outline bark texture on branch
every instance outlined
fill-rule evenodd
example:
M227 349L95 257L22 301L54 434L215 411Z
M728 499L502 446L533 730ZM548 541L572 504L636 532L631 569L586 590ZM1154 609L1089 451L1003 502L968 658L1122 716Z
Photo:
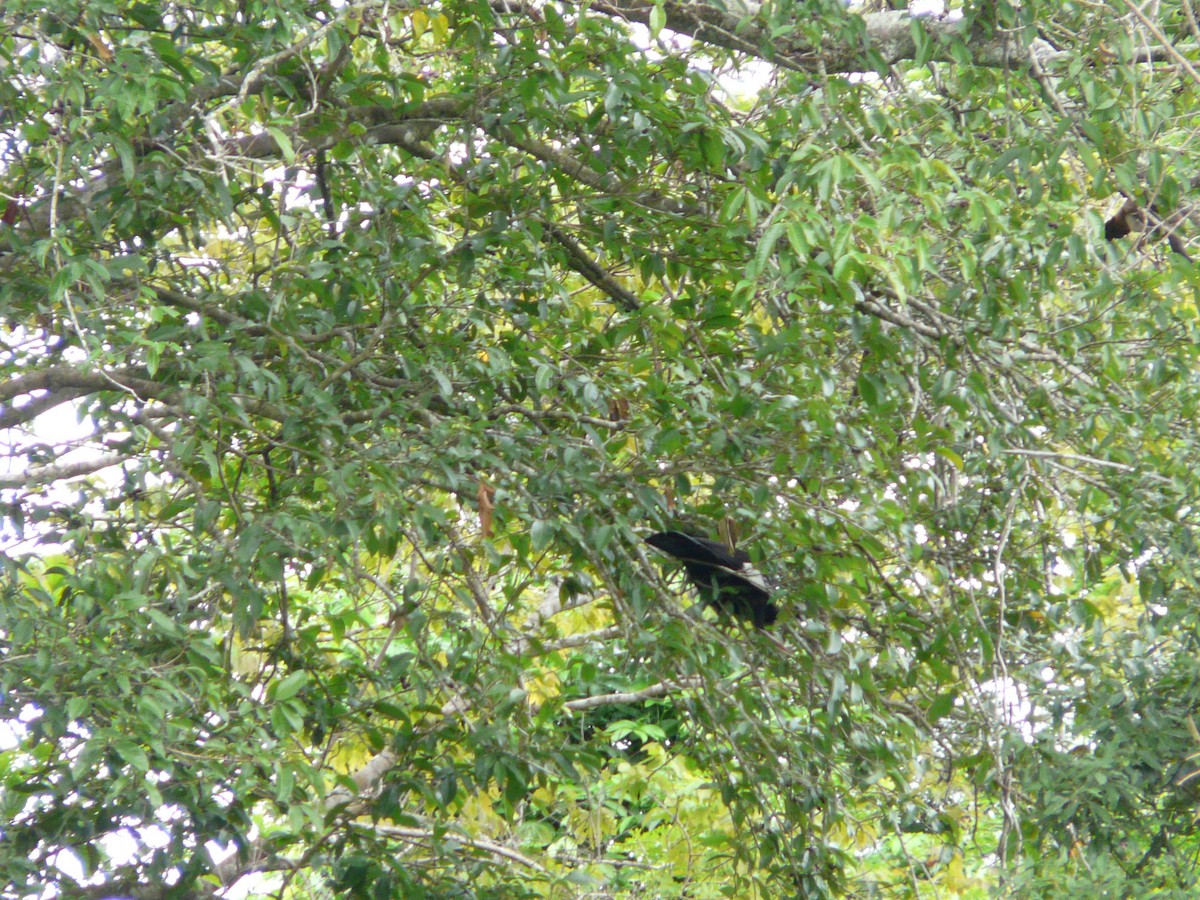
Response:
M667 28L701 42L761 58L790 69L815 73L849 73L870 70L868 54L877 53L887 65L918 57L920 49L914 34L913 23L929 37L930 60L956 63L960 58L951 52L956 41L964 41L972 62L981 66L1022 68L1029 65L1031 55L1044 65L1069 56L1040 38L1027 47L1012 35L1001 31L989 36L969 34L964 21L943 16L913 17L909 12L892 10L862 14L862 39L858 43L830 41L819 47L791 38L773 39L765 26L707 5L681 0L668 0L664 5ZM647 26L656 4L647 0L600 0L590 8Z

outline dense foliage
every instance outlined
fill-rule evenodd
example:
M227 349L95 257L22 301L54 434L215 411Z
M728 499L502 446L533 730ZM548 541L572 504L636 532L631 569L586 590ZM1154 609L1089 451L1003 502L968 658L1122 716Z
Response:
M786 0L738 13L676 0L361 2L318 0L6 0L0 13L0 482L5 520L0 568L0 897L204 896L497 897L1192 897L1196 891L1199 668L1194 527L1199 514L1197 273L1190 259L1200 32L1190 0L988 3L940 17ZM774 585L780 621L759 631L700 610L676 567L641 541L666 527L714 538L730 527Z

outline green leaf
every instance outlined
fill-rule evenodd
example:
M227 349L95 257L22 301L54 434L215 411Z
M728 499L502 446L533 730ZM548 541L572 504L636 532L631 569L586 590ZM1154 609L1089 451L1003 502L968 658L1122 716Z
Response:
M279 148L281 156L284 161L290 164L295 161L295 151L291 139L285 131L278 127L274 126L267 126L267 131L275 140Z
M955 703L957 696L956 692L939 694L930 705L926 713L931 722L935 722L947 715L954 709Z
M544 520L539 519L534 521L531 530L531 542L532 550L536 553L540 553L546 550L553 540L556 529L554 523Z
M273 698L277 703L289 700L297 695L307 685L309 677L308 672L304 670L298 670L290 673L282 679L274 684L272 694Z
M664 3L660 0L650 9L648 24L651 38L658 38L665 25L666 19L665 7Z
M149 759L143 748L133 741L128 739L119 739L113 743L113 748L124 762L141 772L147 772L149 768Z

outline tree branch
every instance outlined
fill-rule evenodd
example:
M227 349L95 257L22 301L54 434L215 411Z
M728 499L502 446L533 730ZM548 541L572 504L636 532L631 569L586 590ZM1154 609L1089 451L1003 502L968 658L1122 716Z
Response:
M543 219L543 225L547 234L565 250L568 265L595 286L607 294L626 310L632 312L641 308L641 301L621 284L586 252L580 244L555 223Z
M543 873L548 871L534 860L498 843L481 838L474 838L451 832L446 832L439 837L431 830L402 826L375 824L356 822L357 827L369 828L376 833L413 841L430 841L441 840L460 844L498 856Z
M150 399L169 404L177 403L183 392L181 388L150 380L124 371L86 370L64 365L45 368L0 384L0 430L25 424L47 409L93 393L116 390L126 392L139 401ZM287 417L284 412L273 404L250 397L241 397L238 401L245 412L282 423ZM2 405L18 397L40 391L50 392L47 397L36 398L20 406Z
M564 703L563 708L573 711L581 711L609 705L638 702L668 695L680 691L703 686L704 680L698 676L677 681L664 681L638 691L628 692L619 692L582 698Z
M94 392L105 390L123 390L143 399L147 398L165 400L173 394L173 389L161 384L123 372L88 371L65 365L59 365L45 368L0 384L0 404L24 395L40 391L50 392L48 397L35 399L19 407L11 406L0 410L0 429L9 428L26 423L49 408Z
M0 489L27 488L91 474L100 470L121 464L129 459L125 454L112 453L72 463L63 463L32 468L21 474L0 476Z
M816 74L843 74L870 70L869 54L878 54L887 65L918 57L920 49L913 33L914 21L929 37L930 60L958 63L952 47L963 40L974 65L1022 68L1032 52L1042 64L1071 58L1073 54L1059 51L1039 37L1027 48L1002 31L988 37L969 34L964 20L933 16L914 17L905 10L861 14L864 30L861 42L838 42L835 38L817 48L798 40L773 38L765 26L709 5L688 0L668 0L663 4L666 28L704 43L745 54L794 70ZM598 0L590 8L647 26L656 3L651 0Z

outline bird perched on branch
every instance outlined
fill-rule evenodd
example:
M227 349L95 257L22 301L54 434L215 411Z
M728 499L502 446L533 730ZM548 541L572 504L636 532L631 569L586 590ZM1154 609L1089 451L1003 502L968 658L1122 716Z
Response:
M703 602L740 619L750 621L756 628L763 628L775 622L779 610L770 600L770 592L762 575L752 565L746 551L731 548L723 543L675 531L654 533L645 539L648 544L683 563L688 579L696 588Z
M1185 214L1178 212L1170 216L1160 217L1152 206L1145 210L1132 198L1127 198L1118 211L1105 222L1105 240L1111 242L1131 234L1146 231L1149 225L1149 236L1161 236L1165 234L1171 249L1188 261L1192 261L1184 241L1179 232L1180 227L1185 221Z

